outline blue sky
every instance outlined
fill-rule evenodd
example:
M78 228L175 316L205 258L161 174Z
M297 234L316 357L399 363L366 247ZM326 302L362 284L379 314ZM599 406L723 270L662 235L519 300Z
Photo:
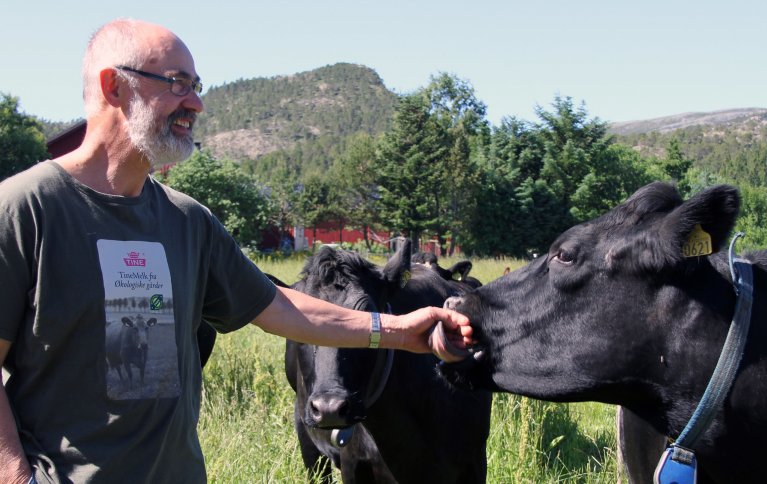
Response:
M73 2L4 0L0 33L0 91L19 97L23 112L52 120L66 120L82 116L80 62L89 35L102 24L116 17L131 17L163 24L181 36L195 56L197 70L207 87L241 79L291 74L338 62L360 63L376 70L388 88L403 94L428 84L430 75L449 72L472 83L477 96L488 105L488 119L496 125L504 115L535 121L534 106L548 107L557 94L585 102L589 114L611 122L644 119L686 112L767 106L767 2L763 0L727 0L562 1L412 0L367 1L301 0L182 2L155 0L133 0L122 6L88 0Z

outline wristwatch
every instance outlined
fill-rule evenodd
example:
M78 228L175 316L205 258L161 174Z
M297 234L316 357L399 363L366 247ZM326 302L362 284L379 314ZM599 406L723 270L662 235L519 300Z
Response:
M369 338L369 348L375 349L379 348L379 345L381 337L381 321L379 313L373 312L371 315L371 330Z

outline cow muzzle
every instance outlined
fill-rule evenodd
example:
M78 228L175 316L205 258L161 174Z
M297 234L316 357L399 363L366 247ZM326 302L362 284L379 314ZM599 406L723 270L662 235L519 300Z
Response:
M343 423L345 416L348 412L349 405L346 399L340 397L330 396L321 396L311 400L309 409L312 417L319 427L331 427Z
M438 322L433 329L429 337L429 345L432 349L433 353L446 363L455 363L466 360L470 357L479 362L484 356L484 352L479 346L474 346L467 348L462 348L458 347L452 343L447 336L442 322ZM455 311L463 304L463 297L459 296L454 296L445 300L443 307Z

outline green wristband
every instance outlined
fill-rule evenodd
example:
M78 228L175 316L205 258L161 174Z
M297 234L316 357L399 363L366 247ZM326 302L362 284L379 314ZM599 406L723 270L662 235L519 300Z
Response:
M369 348L375 349L379 348L379 345L381 337L381 321L379 313L373 312L371 315L371 330L369 338Z

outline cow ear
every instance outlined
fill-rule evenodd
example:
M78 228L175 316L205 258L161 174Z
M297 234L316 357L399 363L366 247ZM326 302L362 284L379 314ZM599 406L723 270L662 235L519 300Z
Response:
M737 188L726 185L718 185L700 192L669 213L664 219L659 231L660 242L666 255L667 260L677 261L686 256L694 255L685 250L685 245L694 237L702 237L706 242L710 238L710 250L705 249L700 255L719 251L727 242L727 238L734 226L739 212L740 200Z
M394 283L399 284L404 278L409 279L411 264L411 243L410 239L405 239L405 242L401 244L398 250L388 261L383 270L384 277L387 283Z
M157 319L153 317L154 318L150 318L147 322L147 326L152 326L156 324L157 323Z
M131 319L127 317L122 317L122 319L121 320L124 325L128 326L133 327L133 323Z
M471 262L467 260L458 262L447 270L451 273L451 277L453 280L464 281L473 267Z

